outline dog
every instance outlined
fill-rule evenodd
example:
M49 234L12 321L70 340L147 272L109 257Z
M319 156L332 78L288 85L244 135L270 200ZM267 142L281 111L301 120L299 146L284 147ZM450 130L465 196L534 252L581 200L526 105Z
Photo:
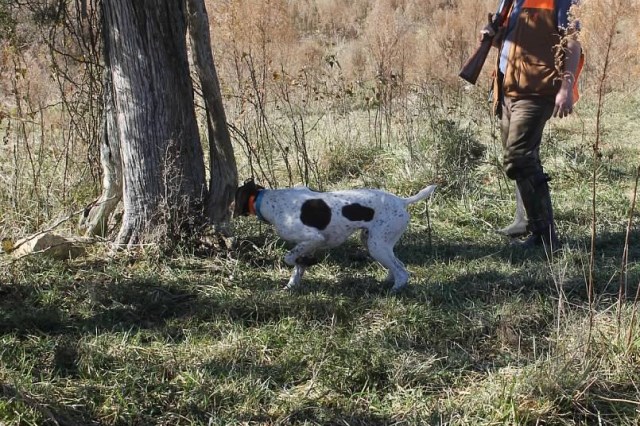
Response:
M403 198L382 190L372 189L360 189L329 192L317 192L305 187L269 190L255 183L253 179L248 179L236 190L233 217L254 215L262 221L272 224L280 238L297 244L285 256L285 263L294 267L292 275L285 288L290 289L298 286L306 269L317 262L312 255L319 249L332 248L340 245L357 230L361 230L361 241L372 257L388 270L387 281L394 283L391 292L397 292L408 284L409 274L404 265L394 254L394 246L407 228L410 218L406 206L430 197L437 185L427 186L412 197Z

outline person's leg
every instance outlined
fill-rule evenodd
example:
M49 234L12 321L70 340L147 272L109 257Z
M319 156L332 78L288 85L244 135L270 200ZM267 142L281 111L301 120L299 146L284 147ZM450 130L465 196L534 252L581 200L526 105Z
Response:
M560 248L560 243L557 237L554 220L550 192L548 184L549 179L548 175L541 173L537 173L526 178L517 181L517 187L521 193L524 205L528 215L528 228L532 234L520 244L524 248L528 248L541 245L552 252Z
M527 233L528 218L527 217L525 208L517 185L515 185L515 194L516 206L514 218L511 224L508 225L495 231L499 234L514 238L524 235Z
M519 191L517 185L514 185L514 188L516 204L515 215L512 223L495 231L499 234L514 238L524 235L528 232L527 227L527 220L526 211ZM500 127L503 150L506 150L508 140L511 114L509 107L504 105L504 98L502 102Z
M543 244L552 248L557 248L559 244L555 231L552 207L548 183L549 178L544 172L539 157L539 150L545 124L552 114L553 103L534 99L522 99L518 100L506 99L505 106L509 113L510 118L506 138L504 158L504 166L507 176L516 181L517 188L521 195L523 204L528 220L528 229L532 234L523 244L524 248Z
M516 204L515 215L512 223L503 228L497 229L496 232L502 235L514 238L528 234L528 219L522 198L517 183L514 187L514 193ZM537 155L538 159L539 162L539 155Z

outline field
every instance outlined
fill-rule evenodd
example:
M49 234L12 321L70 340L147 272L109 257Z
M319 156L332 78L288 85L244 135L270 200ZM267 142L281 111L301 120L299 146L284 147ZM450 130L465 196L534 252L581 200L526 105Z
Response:
M636 199L640 171L637 2L586 3L580 15L588 64L582 79L582 97L571 118L551 120L544 135L542 157L551 182L554 210L564 248L548 258L543 250L523 251L493 231L511 221L514 212L513 185L501 171L501 147L486 99L492 56L477 86L464 85L456 76L460 63L471 50L491 2L379 1L266 1L258 5L248 1L208 2L215 54L242 180L251 175L270 188L306 184L322 190L376 186L407 197L431 182L440 185L431 200L411 206L412 221L396 249L412 275L407 290L390 295L382 268L370 259L355 238L322 256L295 291L282 290L291 272L282 259L289 245L277 238L272 228L252 218L235 219L229 226L233 237L205 249L184 243L171 256L151 245L132 252L113 251L108 241L93 242L83 257L62 261L35 255L19 259L0 253L0 424L13 425L414 425L577 424L637 425L640 420L640 328L637 311L640 276L640 237ZM35 38L19 53L2 40L0 132L5 140L0 149L0 237L12 240L59 223L56 232L74 234L78 213L100 190L95 135L99 132L87 109L71 109L74 100L88 93L47 75L47 52Z

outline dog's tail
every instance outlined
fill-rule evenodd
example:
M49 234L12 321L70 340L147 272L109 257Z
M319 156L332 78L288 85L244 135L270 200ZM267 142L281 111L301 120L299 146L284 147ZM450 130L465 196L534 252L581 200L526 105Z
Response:
M405 203L408 205L408 204L412 204L421 200L428 198L435 190L437 186L438 185L431 185L423 189L415 195L410 197L404 198Z

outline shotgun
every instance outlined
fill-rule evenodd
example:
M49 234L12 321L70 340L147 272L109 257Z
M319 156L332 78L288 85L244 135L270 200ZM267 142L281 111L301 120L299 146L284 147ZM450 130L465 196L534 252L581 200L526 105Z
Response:
M492 45L494 37L507 18L513 2L513 0L501 0L498 10L494 15L490 16L489 24L493 30L493 36L483 32L479 46L472 55L465 63L459 73L460 77L470 83L475 84L485 62Z

